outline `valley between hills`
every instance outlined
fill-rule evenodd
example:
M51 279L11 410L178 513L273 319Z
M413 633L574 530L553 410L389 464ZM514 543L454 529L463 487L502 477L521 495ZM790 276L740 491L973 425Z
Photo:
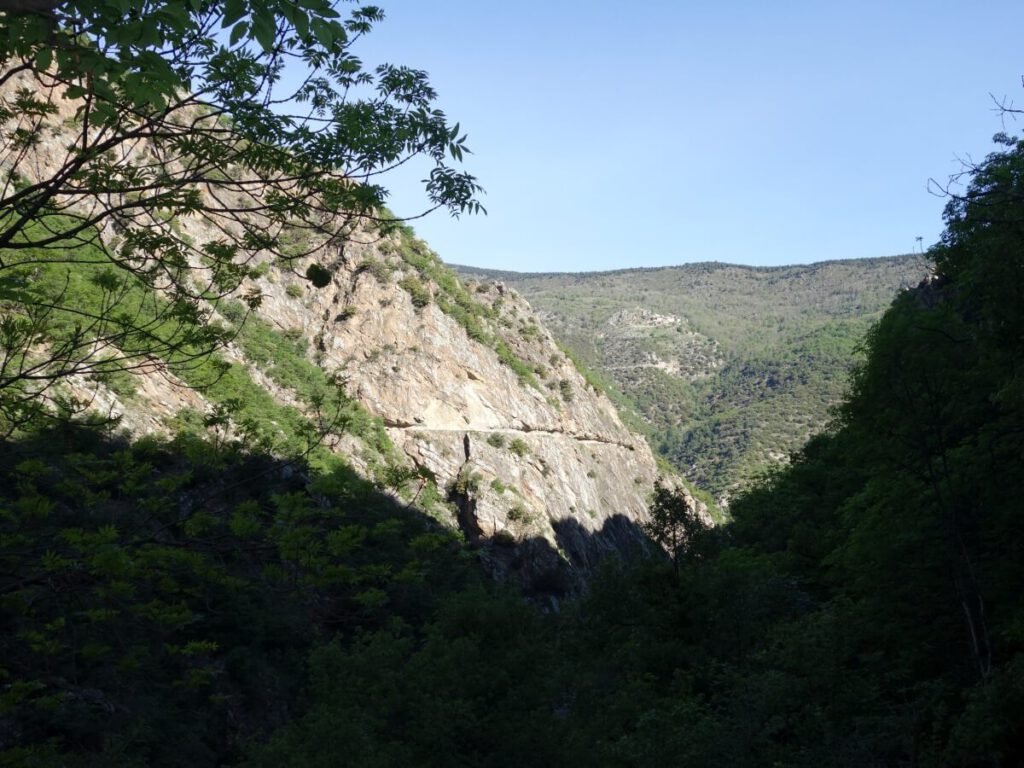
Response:
M930 271L924 256L908 255L895 257L829 261L803 266L757 268L713 263L593 273L524 273L453 266L464 279L496 280L519 291L566 350L601 384L634 428L646 435L656 451L698 486L714 494L719 504L773 467L777 467L829 422L832 410L846 395L850 371L860 359L864 335L900 292L915 287Z

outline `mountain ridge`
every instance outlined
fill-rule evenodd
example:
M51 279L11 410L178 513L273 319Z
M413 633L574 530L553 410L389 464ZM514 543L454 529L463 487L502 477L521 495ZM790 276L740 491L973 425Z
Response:
M752 265L732 262L714 261L699 261L659 266L643 267L628 267L606 270L525 271L474 266L445 261L446 265L458 273L476 273L493 277L508 275L519 277L538 277L615 276L633 273L648 273L663 270L678 270L692 268L735 268L756 271L780 271L803 268L818 268L826 266L848 263L868 264L896 260L921 260L924 255L917 253L905 253L886 256L849 258L845 259L825 259L813 262L776 265Z

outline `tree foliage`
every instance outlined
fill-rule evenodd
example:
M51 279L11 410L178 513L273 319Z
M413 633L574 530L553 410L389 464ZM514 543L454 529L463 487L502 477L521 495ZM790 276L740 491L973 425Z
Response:
M405 620L418 622L453 585L478 579L453 557L453 535L397 506L335 457L318 470L184 434L170 441L149 439L130 444L67 425L22 441L0 443L0 763L13 766L213 766L237 759L247 741L286 723L303 699L306 656L340 632L376 629Z
M695 545L697 538L709 528L698 512L696 507L680 488L672 488L657 482L649 508L650 520L642 526L645 534L668 553L677 570L682 557Z

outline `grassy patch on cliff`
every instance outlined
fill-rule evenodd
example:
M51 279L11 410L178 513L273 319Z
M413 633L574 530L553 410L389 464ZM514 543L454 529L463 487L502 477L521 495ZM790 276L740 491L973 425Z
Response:
M419 276L408 275L398 284L412 296L413 304L420 308L430 302L430 296L420 279L434 285L437 291L432 298L440 309L459 323L470 339L494 350L503 364L511 368L523 385L540 389L532 366L517 355L500 333L499 312L493 305L477 300L453 271L449 268L421 241L415 237L411 229L403 226L398 228L399 240L398 251L403 261Z

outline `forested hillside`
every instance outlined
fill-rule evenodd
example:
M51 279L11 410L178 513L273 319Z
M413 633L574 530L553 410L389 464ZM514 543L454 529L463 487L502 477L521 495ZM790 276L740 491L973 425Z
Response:
M862 337L899 291L916 285L927 273L926 261L917 255L891 258L826 262L799 267L755 268L716 264L692 264L678 267L575 274L531 274L455 267L464 276L498 280L522 292L572 354L595 373L624 410L635 412L656 449L698 484L719 494L732 491L787 457L828 422L831 408L841 401Z

